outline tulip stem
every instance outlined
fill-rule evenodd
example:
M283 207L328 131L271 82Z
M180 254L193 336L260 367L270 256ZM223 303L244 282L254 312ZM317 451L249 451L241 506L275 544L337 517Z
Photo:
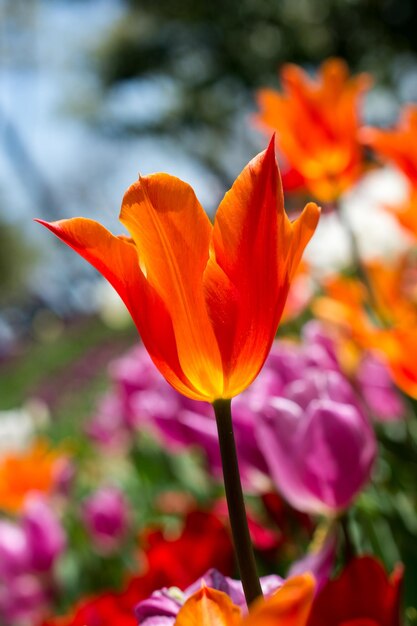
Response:
M248 606L256 599L262 596L262 591L256 569L256 563L248 526L241 482L232 421L231 406L231 400L220 399L213 402L213 406L216 418L222 463L224 482L230 522L237 561L245 596Z

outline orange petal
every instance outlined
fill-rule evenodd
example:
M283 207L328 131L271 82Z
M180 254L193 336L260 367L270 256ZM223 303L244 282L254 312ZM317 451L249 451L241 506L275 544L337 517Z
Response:
M57 466L63 457L58 450L52 451L45 440L36 440L29 449L21 453L15 453L11 452L2 457L0 461L0 509L16 515L20 512L28 494L35 491L49 494L56 484Z
M175 626L237 626L240 622L240 610L225 593L205 587L204 587L188 599L179 612L175 622Z
M223 384L220 354L207 312L203 294L202 279L209 255L209 245L212 229L210 222L190 186L176 178L165 174L156 174L142 178L128 189L123 201L120 219L130 232L136 244L141 265L144 269L148 281L154 288L166 305L172 320L181 368L196 389L208 400L220 397Z
M155 290L146 280L139 266L137 251L135 246L127 237L116 237L98 223L92 220L81 218L75 218L51 223L36 220L46 227L95 267L110 283L116 290L126 305L138 329L144 344L157 367L165 377L179 392L196 399L201 399L200 395L183 373L179 363L171 319L164 303Z
M280 284L277 259L286 252L279 250L279 223L285 230L286 224L284 216L282 190L274 153L273 139L267 150L256 157L247 165L221 203L216 215L210 251L210 258L204 277L204 282L207 305L222 356L225 376L225 387L222 397L232 397L246 387L258 373L270 348L284 303L288 285Z
M374 151L385 160L395 163L398 168L408 177L413 186L417 186L417 105L408 105L403 108L401 114L397 127L389 130L383 130L367 127L360 129L359 138L364 144L371 146Z
M210 258L204 277L204 282L207 305L222 356L225 379L224 397L233 397L249 385L259 372L270 349L286 299L290 279L299 261L303 249L314 230L318 217L318 208L314 205L308 205L299 220L291 224L284 210L281 183L274 152L273 139L267 150L253 159L236 180L232 188L225 196L217 212L210 250Z
M289 270L290 280L294 277L302 256L304 250L314 233L317 226L320 215L320 208L314 203L310 202L305 207L299 218L291 223L292 234L289 263Z
M417 398L417 365L415 357L417 349L417 338L414 324L409 328L395 328L372 333L364 337L366 345L384 354L391 371L394 380L400 389L401 389L411 397Z
M251 606L249 615L242 622L242 626L305 626L309 615L314 595L315 584L314 579L311 575L306 574L288 580L284 584L273 596L266 600L259 600Z

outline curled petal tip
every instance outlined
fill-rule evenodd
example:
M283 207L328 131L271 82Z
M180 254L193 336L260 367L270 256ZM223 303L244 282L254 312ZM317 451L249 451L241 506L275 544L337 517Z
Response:
M317 204L313 202L309 202L305 207L302 214L303 215L303 219L307 221L310 226L314 229L316 228L321 212L321 208Z

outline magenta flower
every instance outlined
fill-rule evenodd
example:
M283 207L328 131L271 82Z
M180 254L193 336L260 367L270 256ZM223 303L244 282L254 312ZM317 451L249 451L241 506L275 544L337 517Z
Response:
M332 385L317 373L316 380L306 380L302 392L297 389L297 401L285 398L274 398L258 412L257 433L258 442L267 462L271 476L278 489L290 504L298 510L310 513L335 514L348 507L368 480L376 454L376 442L373 430L367 419L356 405L334 400L339 374L333 373ZM326 386L321 398L311 397L311 389Z
M0 520L0 581L28 571L30 562L30 556L27 538L23 528L17 524L7 520Z
M388 368L376 355L366 355L358 367L357 380L363 397L373 416L378 420L382 422L398 421L404 418L405 412L405 406L402 397L394 387Z
M14 522L2 520L0 524L0 623L8 626L21 623L36 624L44 614L53 597L54 579L54 566L57 559L64 549L66 540L64 531L58 518L42 496L33 494L26 499L21 520Z
M45 616L47 607L51 599L51 595L44 582L38 577L32 574L22 574L12 578L4 585L0 580L0 623L5 626L14 626L18 624L37 624Z
M84 522L94 544L99 551L103 553L110 553L117 549L125 537L129 526L130 508L128 503L123 493L114 487L104 487L97 491L85 501L83 508L83 516Z
M51 570L56 559L64 550L66 543L66 539L65 534L60 522L51 508L43 498L36 496L29 496L26 500L24 507L24 513L22 521L23 529L26 535L30 551L30 560L32 569L37 572L45 572Z

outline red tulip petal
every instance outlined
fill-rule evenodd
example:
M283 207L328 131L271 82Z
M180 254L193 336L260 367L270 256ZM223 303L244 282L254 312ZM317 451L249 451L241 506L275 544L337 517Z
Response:
M369 620L370 624L374 623L380 626L400 626L399 598L402 576L396 574L391 580L386 574L381 564L372 557L365 556L352 560L338 578L328 583L316 598L307 626L338 626L342 624L361 624L360 620Z

